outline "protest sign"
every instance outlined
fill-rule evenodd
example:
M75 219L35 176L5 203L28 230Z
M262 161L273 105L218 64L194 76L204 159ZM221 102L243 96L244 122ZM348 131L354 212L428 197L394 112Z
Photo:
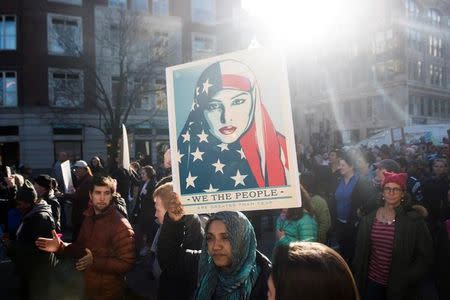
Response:
M128 137L126 128L124 124L122 124L122 167L127 170L129 170L130 164L129 146L128 141Z
M298 207L301 203L291 108L286 67L282 56L266 49L253 49L233 53L191 63L172 67L166 69L170 137L174 190L180 194L186 213L202 213L226 210L253 210L294 207Z
M71 161L67 160L62 163L61 162L61 167L62 175L64 183L64 189L65 193L72 193L74 190L74 188L72 180L71 169L70 162Z

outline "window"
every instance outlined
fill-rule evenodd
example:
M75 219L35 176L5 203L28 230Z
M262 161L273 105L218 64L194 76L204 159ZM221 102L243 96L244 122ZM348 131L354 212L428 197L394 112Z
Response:
M216 1L214 0L192 0L191 3L191 12L192 22L206 24L213 24L216 20Z
M414 29L408 28L406 29L407 41L409 47L416 50L421 51L423 46L422 37L420 32Z
M160 78L154 80L153 86L150 86L149 89L151 91L144 92L140 102L138 108L141 108L145 110L150 110L154 108L158 110L167 110L167 99L165 91L166 83L165 79Z
M443 80L443 67L430 64L430 83L434 85L442 86Z
M156 51L161 55L167 52L168 50L169 38L169 34L166 32L165 32L158 31L154 32L154 41L155 43L153 48Z
M109 50L111 51L111 55L113 56L117 56L119 52L120 44L120 34L119 25L115 24L111 24L109 30L109 39L107 43L109 44Z
M148 4L148 0L132 0L131 5L132 9L136 11L148 11L149 7Z
M153 0L152 3L152 11L153 15L160 16L168 16L169 14L169 0Z
M54 157L55 161L57 161L59 153L62 152L66 152L70 160L73 161L79 160L83 158L82 147L82 142L81 140L79 141L54 141Z
M63 107L67 108L80 107L83 105L84 97L83 72L79 70L71 70L49 69L49 91L50 105L54 107Z
M192 59L195 60L210 57L216 54L216 37L212 35L202 34L196 33L192 33Z
M156 79L155 82L155 86L154 84L155 89L159 90L155 91L154 96L155 105L158 110L167 110L167 99L165 91L166 81L163 79Z
M82 50L82 21L81 17L77 17L64 15L60 15L48 14L48 50L49 54L77 56Z
M409 79L417 80L419 81L423 80L423 62L419 60L417 61L410 61L409 66Z
M434 104L433 102L434 110L434 116L438 116L439 114L439 100L437 99L435 99L433 100Z
M430 22L433 26L440 26L441 19L441 15L440 12L435 9L429 9L428 12L428 18Z
M375 54L379 54L397 47L397 39L394 39L394 33L392 29L389 29L385 31L376 32L375 37L373 48L373 53Z
M446 101L444 100L440 100L440 115L441 117L445 117L446 113Z
M370 97L368 98L367 99L367 112L366 114L367 118L371 119L373 115L373 107L372 98Z
M438 57L442 57L442 39L430 35L429 38L429 47L428 51L430 56Z
M55 2L69 4L76 5L80 5L81 7L82 3L82 0L47 0L50 2Z
M113 76L111 79L111 97L112 105L115 107L118 100L119 91L120 85L120 77L116 76Z
M10 16L0 15L0 51L3 50L16 50L16 17L14 16Z
M428 105L426 105L428 109L427 110L427 114L428 116L432 116L432 111L433 113L432 108L433 108L432 106L433 104L431 99L427 99L429 100L425 103Z
M127 0L108 0L108 6L110 7L127 8Z
M425 115L425 111L426 101L425 103L426 99L423 97L421 97L420 100L420 115L423 116Z
M4 71L0 71L0 107L17 107L17 77L15 72Z
M416 102L415 96L411 95L409 97L409 115L414 115L415 113L414 106L415 108L415 100Z
M418 18L420 11L417 5L415 0L405 0L405 3L406 13L409 18Z

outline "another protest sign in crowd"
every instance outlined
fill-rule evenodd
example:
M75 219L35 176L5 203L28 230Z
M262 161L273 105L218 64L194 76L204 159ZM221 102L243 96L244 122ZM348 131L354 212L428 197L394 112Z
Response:
M437 146L425 143L415 145L395 145L370 148L320 149L299 146L297 150L303 203L302 208L290 208L276 212L258 211L250 213L222 212L209 215L185 215L179 196L174 191L170 176L170 164L166 161L164 167L153 167L139 161L132 162L130 169L116 168L108 170L99 157L94 157L89 164L81 160L72 163L73 187L68 190L60 169L67 156L62 153L51 174L24 177L3 165L0 181L0 224L2 231L2 260L12 259L21 287L21 299L125 299L131 297L127 291L126 275L142 257L151 257L148 272L151 279L158 283L158 291L148 299L445 299L449 299L450 257L449 145ZM257 238L261 233L260 214L275 215L273 252L266 256L259 251Z

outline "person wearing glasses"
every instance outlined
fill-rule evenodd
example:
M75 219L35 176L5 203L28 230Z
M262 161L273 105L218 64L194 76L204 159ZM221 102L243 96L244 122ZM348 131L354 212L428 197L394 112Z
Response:
M385 172L381 184L383 205L376 210L362 218L359 225L353 267L356 282L363 300L370 299L415 299L419 295L417 291L418 285L432 264L433 260L433 247L431 236L424 219L424 208L418 205L410 206L410 198L406 192L407 178L407 173L395 173Z

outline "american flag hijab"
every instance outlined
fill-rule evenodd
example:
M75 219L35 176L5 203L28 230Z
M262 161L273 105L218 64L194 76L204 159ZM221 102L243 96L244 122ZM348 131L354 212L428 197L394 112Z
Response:
M260 99L259 89L254 75L247 65L235 60L224 60L212 64L204 70L197 81L190 113L177 141L178 150L177 157L179 168L181 194L188 194L274 186L282 186L287 184L286 174L288 167L285 137L276 131L268 113Z

